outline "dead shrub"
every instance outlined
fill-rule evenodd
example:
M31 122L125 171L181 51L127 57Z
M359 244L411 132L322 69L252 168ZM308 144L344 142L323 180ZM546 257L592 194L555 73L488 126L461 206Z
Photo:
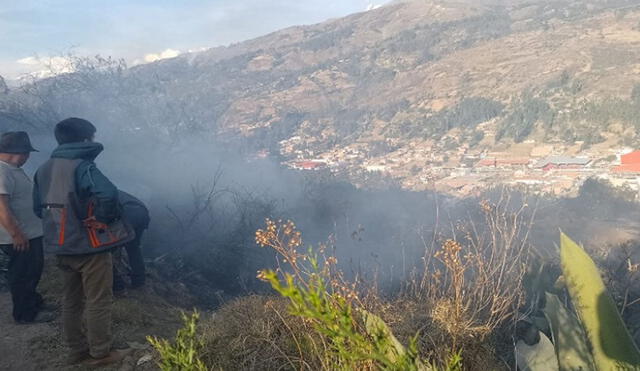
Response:
M449 344L454 350L468 347L469 343L483 342L487 337L503 327L513 325L525 300L522 282L528 268L529 252L528 236L536 209L530 211L526 203L515 206L508 192L504 190L495 202L482 201L480 205L482 216L481 222L471 219L466 223L460 223L452 228L451 234L438 247L435 243L427 249L424 259L424 271L413 283L405 293L412 300L427 303L430 320L443 331L437 343Z
M330 277L326 288L352 303L379 315L404 344L417 334L417 349L421 358L444 364L451 352L461 351L466 364L473 369L509 369L498 356L496 337L502 336L515 321L519 310L524 304L525 294L522 287L529 257L528 235L534 214L525 203L515 207L508 193L504 193L494 203L486 201L481 204L482 221L461 223L452 228L452 233L431 246L425 253L423 270L401 294L393 297L385 296L373 289L364 290L366 283L348 282L341 276L334 257L325 254L327 247L320 246L320 274ZM232 301L224 305L213 318L204 321L205 354L203 359L207 365L223 369L298 369L302 370L331 369L331 365L326 364L329 343L306 318L289 314L286 298L250 296ZM256 234L256 241L259 245L272 247L278 254L278 271L305 286L311 273L305 267L310 256L299 249L303 246L300 234L290 222L285 223L268 221L267 227Z
M272 370L283 369L312 370L323 369L320 354L323 346L321 340L317 338L311 326L298 317L289 314L286 299L273 296L261 296L253 295L232 300L221 307L213 317L203 319L201 327L206 350L202 356L203 361L215 369L234 370Z

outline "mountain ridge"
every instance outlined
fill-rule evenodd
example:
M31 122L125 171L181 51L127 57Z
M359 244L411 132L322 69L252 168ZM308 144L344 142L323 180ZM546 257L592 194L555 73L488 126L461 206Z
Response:
M597 160L621 148L640 146L635 130L640 127L640 29L640 0L481 1L459 1L405 1L313 25L291 27L248 41L135 67L78 84L61 84L71 76L53 78L47 87L56 86L56 117L74 113L122 127L122 122L135 121L138 128L167 132L195 130L231 143L242 143L255 153L267 150L288 160L317 159L346 164L349 169L380 166L400 153L421 147L410 163L399 165L392 175L400 179L411 177L412 169L451 166L494 152L514 153L523 141L552 146L558 154L575 152L575 144ZM96 100L107 108L96 111ZM78 102L77 91L83 91L83 101Z

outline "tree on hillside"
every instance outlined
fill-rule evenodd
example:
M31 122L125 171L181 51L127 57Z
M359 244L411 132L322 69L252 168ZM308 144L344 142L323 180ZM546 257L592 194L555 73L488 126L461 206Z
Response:
M500 124L495 138L498 140L504 137L511 137L517 142L521 142L529 136L535 127L536 123L541 122L547 127L551 127L555 119L555 114L549 104L540 98L534 97L531 93L527 92L519 98L512 104L514 110Z

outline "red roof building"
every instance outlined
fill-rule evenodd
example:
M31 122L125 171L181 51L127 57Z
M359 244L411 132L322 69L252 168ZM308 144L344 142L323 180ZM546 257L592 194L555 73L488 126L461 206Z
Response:
M635 164L640 164L640 150L637 150L630 153L621 156L621 163L622 165Z
M640 174L640 150L637 150L630 153L621 156L621 165L615 167L611 170L615 173L622 173L633 174L637 173Z

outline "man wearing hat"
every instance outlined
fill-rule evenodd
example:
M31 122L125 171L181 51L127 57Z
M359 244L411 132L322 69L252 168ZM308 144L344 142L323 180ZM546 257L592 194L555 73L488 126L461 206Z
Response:
M0 136L0 249L10 257L7 276L13 303L13 317L16 322L24 324L28 323L52 321L53 313L40 311L43 305L42 297L36 291L43 269L42 223L33 212L33 202L32 198L33 184L22 168L30 156L30 152L36 151L32 146L26 132L6 132Z

